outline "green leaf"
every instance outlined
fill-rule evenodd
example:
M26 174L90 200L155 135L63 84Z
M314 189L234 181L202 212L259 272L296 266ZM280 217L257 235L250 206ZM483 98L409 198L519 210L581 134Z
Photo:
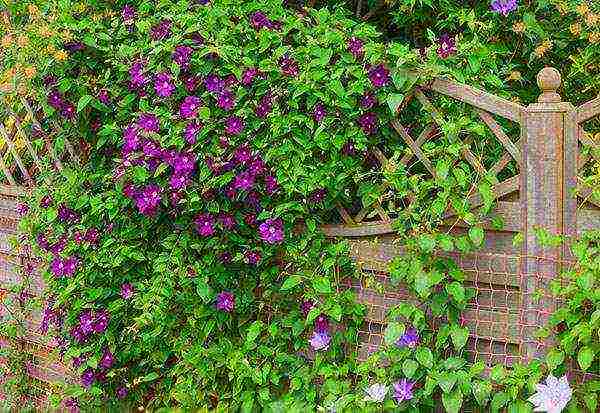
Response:
M428 253L433 252L433 251L436 246L436 239L432 236L429 234L424 234L420 236L419 235L418 241L419 247L424 251L422 252Z
M403 362L402 369L402 371L407 378L412 378L414 375L418 368L418 363L412 359L408 359Z
M469 237L473 243L476 247L479 247L483 245L484 237L484 232L482 228L480 227L471 227L468 232Z
M416 351L415 352L415 357L419 362L422 365L428 368L434 367L433 366L433 355L430 349L425 347L418 347Z
M399 94L395 93L397 94L390 94L387 99L387 102L392 114L392 115L396 115L397 112L399 107L400 107L404 100L404 96L403 94Z
M461 327L457 325L452 325L450 332L451 338L454 345L457 350L461 350L466 344L468 339L469 334L469 330L465 327Z
M480 406L485 406L489 399L492 391L492 387L491 383L484 381L474 381L472 384L472 392L475 399Z
M140 379L141 382L147 382L152 381L158 378L159 376L159 374L155 372L152 372L141 378Z
M253 322L251 326L249 327L248 332L246 338L246 344L249 345L253 346L257 338L261 332L263 325L262 321L258 320Z
M324 294L328 294L332 292L331 284L329 278L325 277L318 277L314 279L312 284L314 289L318 292Z
M547 364L550 371L554 370L557 367L563 363L565 356L563 352L555 349L551 349L548 353L546 357L546 364Z
M448 413L459 413L461 407L463 403L463 394L457 390L451 393L442 393L442 402L444 407Z
M298 285L302 282L302 278L300 276L296 275L292 275L287 277L282 286L281 289L285 291L293 288Z
M503 365L498 364L491 368L490 373L490 379L496 382L500 382L505 378L506 374L506 373L505 369Z
M392 345L405 333L405 328L404 324L396 322L390 322L386 328L384 334L385 343L388 345Z
M443 390L444 393L448 393L451 392L458 379L456 375L457 374L455 374L451 372L445 372L445 373L441 375L438 379L438 383L439 387Z
M454 281L446 286L446 290L455 301L460 304L464 303L465 299L465 290L463 286L460 282Z
M77 106L77 113L79 113L87 107L87 106L93 98L93 96L89 95L83 95L79 100Z
M502 408L508 403L509 397L507 393L503 392L496 392L493 397L490 406L491 412L495 413L499 412L501 408Z
M593 361L595 356L593 350L588 346L581 348L580 350L577 357L578 363L582 370L585 371L590 367Z

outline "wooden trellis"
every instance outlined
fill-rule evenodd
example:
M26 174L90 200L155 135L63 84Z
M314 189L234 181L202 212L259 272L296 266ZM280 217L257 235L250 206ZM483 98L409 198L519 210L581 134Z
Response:
M505 153L487 170L465 143L461 156L479 176L496 176L513 162L518 172L494 184L492 190L496 203L493 213L505 223L501 231L487 222L485 246L475 253L437 253L454 259L477 292L463 317L471 332L469 348L474 358L488 362L509 364L540 356L547 344L536 337L536 333L546 322L556 304L549 292L549 284L571 260L568 247L545 247L535 234L541 228L554 235L576 236L583 231L600 227L600 200L594 189L586 185L582 175L588 162L600 159L600 145L584 133L584 123L600 114L600 97L577 108L563 101L557 92L561 85L560 73L552 68L545 68L538 74L538 84L542 92L537 103L523 106L469 86L438 78L430 85L416 90L406 101L416 98L423 108L431 114L432 122L416 137L410 135L407 128L398 120L392 121L392 126L411 151L399 161L406 166L415 158L434 178L436 173L431 161L421 148L426 142L439 136L443 115L426 95L432 93L452 98L470 106L502 146ZM410 298L410 294L391 285L387 276L389 261L405 252L393 231L393 221L380 202L353 215L340 205L342 224L328 225L323 228L330 237L349 237L353 257L362 269L372 274L384 287L383 295L370 286L354 283L359 298L370 309L361 339L362 358L366 356L381 344L388 309L402 301ZM448 230L455 234L465 233L467 225L457 220L455 211L447 210ZM516 140L510 138L495 117L518 124L521 130ZM477 208L484 203L479 193L466 197L471 208ZM375 153L383 169L389 161L380 150ZM514 246L513 239L518 232L523 236L523 244ZM584 145L592 148L589 154L580 156L580 148Z

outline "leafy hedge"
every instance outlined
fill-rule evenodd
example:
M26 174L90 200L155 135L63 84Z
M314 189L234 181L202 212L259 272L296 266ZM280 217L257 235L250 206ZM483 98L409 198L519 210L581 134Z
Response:
M132 5L91 2L86 10L64 11L59 21L75 35L65 46L71 58L61 65L54 65L41 84L48 121L60 120L67 136L82 138L87 165L40 187L25 207L22 226L36 252L46 257L49 298L42 323L77 373L79 382L66 388L62 406L72 409L119 405L254 410L376 409L425 411L441 404L452 413L471 405L529 411L527 400L545 372L565 372L568 356L587 346L561 335L570 347L558 348L547 363L537 362L508 370L501 366L493 368L489 379L482 378L483 364L468 363L465 350L468 331L459 316L474 292L463 285L464 276L452 262L431 256L435 247L468 251L483 243L480 218L463 200L475 182L484 199L496 177L480 177L460 156L462 130L485 137L486 133L468 111L443 99L438 102L447 113L442 136L427 148L439 172L437 179L411 173L391 162L382 174L372 149L379 144L393 161L406 151L388 125L394 112L414 85L441 73L492 89L502 87L498 60L471 57L482 47L473 41L456 44L454 37L434 33L424 53L400 42L383 43L373 26L351 19L343 9L296 9L277 0L223 1L141 1ZM333 220L337 204L352 204L357 193L360 206L369 206L381 195L381 182L394 188L398 202L410 193L416 199L410 212L397 207L397 228L413 253L391 264L393 281L406 284L424 304L420 307L405 303L390 311L384 346L364 363L357 360L356 346L365 311L346 284L355 274L344 243L326 240L317 225ZM474 229L456 239L434 229L450 204ZM595 387L578 390L570 406L591 405ZM568 298L593 288L599 268L590 265L591 284L572 284ZM591 252L581 254L587 263L597 260L597 238L586 240ZM578 323L576 303L561 319L570 326ZM428 120L428 114L413 109L406 116ZM490 161L500 153L485 147ZM486 9L486 16L499 17Z

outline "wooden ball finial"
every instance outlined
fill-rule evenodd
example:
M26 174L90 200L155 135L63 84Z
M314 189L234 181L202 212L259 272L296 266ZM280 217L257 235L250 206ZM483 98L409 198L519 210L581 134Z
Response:
M556 69L552 67L546 67L540 71L537 76L537 83L542 92L538 99L538 102L543 103L557 103L562 101L561 96L557 92L561 85L562 81L560 72Z

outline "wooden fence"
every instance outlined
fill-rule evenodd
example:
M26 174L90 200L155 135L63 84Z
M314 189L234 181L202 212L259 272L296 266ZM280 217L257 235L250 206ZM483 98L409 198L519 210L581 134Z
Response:
M468 86L447 80L437 79L406 97L403 107L412 101L431 114L432 123L424 127L418 136L411 136L412 130L398 120L391 123L394 129L410 150L400 161L409 168L417 163L435 177L436 171L422 147L438 135L445 114L435 107L429 95L445 96L470 106L502 146L505 151L495 164L486 167L470 148L471 141L466 141L461 153L464 160L481 176L489 174L503 178L492 187L497 203L493 214L505 223L501 231L490 223L486 224L487 235L483 248L474 254L446 253L466 272L468 281L478 291L463 317L471 332L469 348L474 358L507 365L539 355L544 349L544 343L536 339L535 331L544 324L554 305L548 291L548 283L558 275L570 257L568 248L544 246L534 235L540 227L552 234L575 236L585 230L600 228L600 200L592 187L585 187L584 172L591 162L600 161L600 145L585 133L586 123L600 115L600 97L579 107L563 101L557 92L561 84L560 75L556 69L546 68L539 73L538 82L541 92L538 102L526 107ZM55 137L44 135L29 104L24 101L25 114L32 127L28 131L23 128L16 113L4 113L15 120L8 129L0 124L0 136L3 142L0 164L4 179L0 186L0 289L7 291L20 280L20 269L34 258L10 249L8 238L16 235L16 201L34 183L36 174L49 167L62 168L63 162L78 162L77 152L69 141L64 140L57 152ZM354 212L340 206L341 224L323 226L323 230L331 237L349 238L353 257L363 271L369 272L386 287L383 294L358 281L354 284L359 298L369 309L361 341L362 355L366 356L381 343L387 309L409 297L408 292L391 286L387 274L389 261L404 252L392 227L393 218L379 202L372 207ZM34 355L38 363L29 369L34 379L49 384L65 373L65 369L48 357L49 353L38 333L39 317L29 322L30 333L19 345ZM456 218L456 212L447 211L448 232L459 233L466 231L469 225ZM485 202L480 195L474 194L467 199L474 209ZM502 126L502 122L516 125L517 137L510 137ZM375 150L376 157L383 168L388 162L383 152ZM44 284L38 279L30 294L40 294ZM514 246L513 239L518 232L523 236L523 244Z

